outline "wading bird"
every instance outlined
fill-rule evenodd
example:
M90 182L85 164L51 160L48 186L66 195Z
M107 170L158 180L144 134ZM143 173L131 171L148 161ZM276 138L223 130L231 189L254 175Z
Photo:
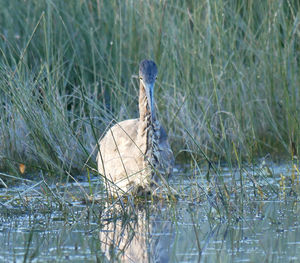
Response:
M127 120L118 123L109 129L103 138L99 142L99 151L97 157L98 171L106 178L105 182L109 193L116 196L121 194L128 193L139 195L152 192L160 182L167 182L165 180L172 171L174 163L174 158L173 153L168 142L166 132L159 122L156 115L154 99L154 86L157 75L157 67L154 61L148 60L144 60L140 63L139 72L140 85L139 98L139 118Z

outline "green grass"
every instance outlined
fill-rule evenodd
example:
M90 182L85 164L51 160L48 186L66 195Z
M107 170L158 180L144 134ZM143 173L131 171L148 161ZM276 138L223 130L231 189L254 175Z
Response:
M0 168L18 173L19 162L34 170L44 170L55 174L82 168L92 151L97 140L111 121L137 117L138 80L134 77L138 72L138 63L145 58L151 58L157 62L159 70L155 93L160 120L168 131L171 145L178 159L191 155L197 160L205 154L212 160L226 160L231 166L246 159L251 162L258 157L268 154L288 158L300 152L300 71L300 11L298 1L252 1L195 1L121 1L101 0L61 1L57 0L33 1L12 1L7 2L0 0ZM91 157L90 165L96 161Z

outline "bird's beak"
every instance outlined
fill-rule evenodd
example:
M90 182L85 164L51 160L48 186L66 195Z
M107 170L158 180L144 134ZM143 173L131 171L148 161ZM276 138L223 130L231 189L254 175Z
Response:
M146 94L146 95L148 102L149 107L152 119L153 121L155 112L154 105L154 83L149 84L147 83L143 83L145 88Z

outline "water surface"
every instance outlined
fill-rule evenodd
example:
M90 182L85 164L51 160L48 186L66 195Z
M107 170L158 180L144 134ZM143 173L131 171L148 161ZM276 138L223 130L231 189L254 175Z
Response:
M59 262L108 262L112 261L129 262L300 262L299 175L290 166L276 166L260 168L254 172L246 169L242 172L223 169L221 188L226 186L227 191L223 197L218 195L217 184L207 182L214 179L206 177L205 172L185 174L181 172L174 176L170 183L179 193L178 201L169 201L165 199L135 204L130 201L121 202L111 205L106 203L98 179L90 184L86 182L50 185L43 182L28 182L8 189L2 188L0 192L1 203L0 232L0 262L48 262L52 261ZM97 198L83 199L84 193L94 194Z

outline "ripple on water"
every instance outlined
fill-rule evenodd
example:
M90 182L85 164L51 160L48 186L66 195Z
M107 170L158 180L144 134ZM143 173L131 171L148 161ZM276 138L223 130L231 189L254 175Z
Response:
M99 183L83 183L80 187L76 184L65 184L60 187L56 185L45 195L45 189L39 185L28 192L28 185L7 190L1 189L0 196L6 196L0 200L2 206L0 220L0 262L23 261L25 257L39 261L57 261L61 262L107 260L118 258L125 262L133 258L143 258L158 262L196 262L200 259L204 262L279 262L300 261L300 226L298 202L299 188L286 182L285 191L295 191L297 196L286 194L283 199L280 195L283 191L277 178L266 178L261 170L255 178L255 183L260 185L265 194L263 199L258 192L254 193L253 178L244 175L244 197L240 197L239 183L232 183L233 177L228 169L224 176L228 189L234 193L229 198L233 208L231 214L219 215L217 209L211 209L211 202L216 202L212 196L210 202L205 199L207 184L204 174L192 180L189 175L176 175L171 185L185 195L172 205L167 202L132 208L127 203L111 212L100 201L93 204L82 202L82 188L88 193L92 190L95 195L102 197L98 187ZM282 173L286 171L282 167L273 169L277 173ZM194 200L195 194L201 194L201 198ZM234 176L234 180L238 180L239 176ZM217 189L213 188L213 195ZM197 183L203 187L197 187Z

